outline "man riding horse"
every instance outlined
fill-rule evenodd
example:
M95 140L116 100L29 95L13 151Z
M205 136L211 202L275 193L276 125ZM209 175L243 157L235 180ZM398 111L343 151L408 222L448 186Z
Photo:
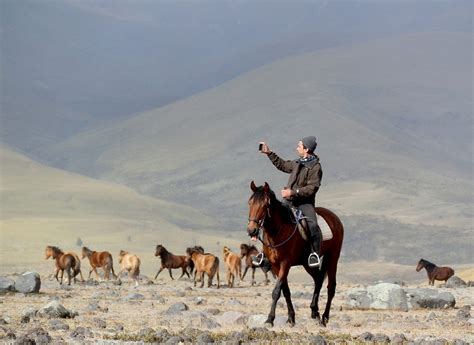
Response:
M290 174L287 186L280 192L284 203L300 210L306 219L309 230L311 247L312 252L309 256L308 261L308 266L313 267L320 267L321 263L320 253L321 247L321 231L317 223L317 219L315 209L315 196L320 186L322 175L321 165L318 156L314 154L317 144L315 136L308 136L301 139L298 143L296 149L299 158L295 160L283 160L277 154L270 150L269 146L264 142L260 143L260 151L268 156L277 169ZM258 264L263 258L263 253L260 253L255 264Z

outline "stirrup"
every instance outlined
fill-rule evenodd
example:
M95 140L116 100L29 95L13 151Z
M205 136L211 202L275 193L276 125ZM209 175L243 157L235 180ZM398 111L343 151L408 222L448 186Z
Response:
M320 267L321 265L321 259L316 252L314 252L310 254L308 258L308 266L311 267Z
M252 264L259 267L262 263L264 259L264 254L265 253L261 252L256 256L253 256L252 259Z

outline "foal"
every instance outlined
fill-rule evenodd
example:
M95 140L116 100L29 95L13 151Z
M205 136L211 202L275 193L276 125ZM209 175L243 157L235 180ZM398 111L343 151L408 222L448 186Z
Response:
M245 265L246 266L242 275L241 279L243 280L249 268L253 269L252 270L252 276L251 285L253 286L255 283L255 271L258 266L255 266L252 262L252 256L257 256L259 253L258 249L253 245L249 245L244 243L242 243L240 247L241 252L240 253L242 259L244 259ZM268 272L263 269L263 267L260 267L265 275L265 285L268 285L270 281L268 278ZM275 274L271 271L274 277L275 279Z
M113 267L113 261L112 256L108 251L99 252L93 251L84 246L82 249L82 260L86 257L88 258L91 266L92 267L89 273L89 279L93 270L99 279L101 279L97 271L96 267L102 267L104 271L104 278L108 280L110 277L110 271L115 279L118 277L115 274Z
M242 265L240 256L238 254L234 253L226 246L224 246L223 251L224 262L225 262L227 269L227 281L229 287L233 287L236 275L241 281L241 267Z
M61 277L60 284L62 284L63 280L64 271L66 270L68 277L68 285L71 285L71 279L74 278L74 282L76 282L75 276L80 272L76 270L76 260L73 255L68 253L66 254L61 250L57 247L53 246L47 246L45 250L45 258L47 259L51 257L56 260L56 265L55 278L59 283L58 275L61 270Z

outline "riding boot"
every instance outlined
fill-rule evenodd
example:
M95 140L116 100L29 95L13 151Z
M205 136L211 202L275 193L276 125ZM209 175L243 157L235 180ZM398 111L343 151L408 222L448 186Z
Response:
M322 262L322 258L320 257L321 247L321 232L318 225L316 225L316 231L313 233L311 233L311 238L310 243L311 249L311 253L308 258L308 266L311 267L320 267Z

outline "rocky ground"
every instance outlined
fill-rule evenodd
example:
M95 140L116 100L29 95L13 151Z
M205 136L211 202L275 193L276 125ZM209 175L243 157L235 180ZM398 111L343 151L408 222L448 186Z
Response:
M195 288L189 279L173 280L163 273L156 282L144 277L138 287L122 277L122 283L90 281L69 286L61 285L41 274L41 292L30 294L8 292L0 295L0 342L39 343L83 343L94 342L107 343L130 342L191 343L210 343L214 342L231 344L248 343L355 343L359 342L386 343L440 344L448 342L458 344L474 343L473 319L471 307L474 302L474 287L451 288L433 287L439 292L450 292L457 302L454 308L412 309L407 311L362 309L350 309L347 301L351 290L362 285L343 283L338 285L328 326L324 328L311 319L309 307L313 288L308 282L289 282L296 311L296 325L290 328L286 323L286 306L283 298L279 301L274 328L264 328L263 324L269 311L273 281L267 286L261 283L263 276L257 273L258 285L251 288L248 277L235 288L228 288L225 284L219 288ZM326 290L321 294L325 304ZM410 285L403 288L415 288L420 286ZM221 277L226 274L221 269Z

